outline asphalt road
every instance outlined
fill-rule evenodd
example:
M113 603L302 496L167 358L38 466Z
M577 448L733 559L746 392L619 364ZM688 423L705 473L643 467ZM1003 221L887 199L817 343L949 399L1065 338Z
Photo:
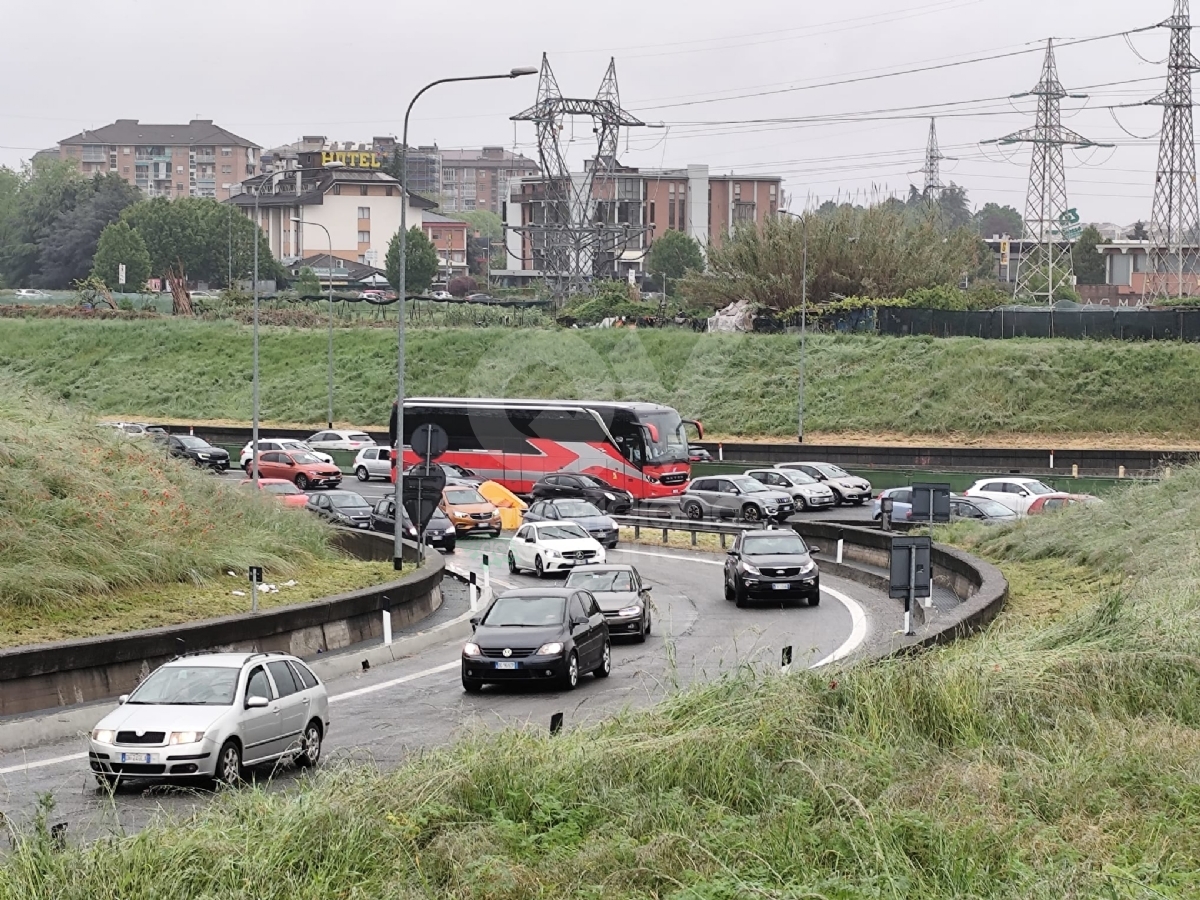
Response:
M332 724L325 746L325 763L341 758L394 766L415 750L445 744L467 729L515 727L547 728L552 713L564 712L567 728L583 724L625 708L649 705L676 686L714 677L745 664L778 667L782 647L792 645L796 667L811 665L852 652L871 632L864 610L874 600L862 585L827 576L822 577L823 603L818 607L766 605L741 609L724 600L720 576L722 558L713 554L693 554L637 545L610 551L609 560L634 564L654 590L654 633L644 645L614 641L612 676L604 682L587 675L573 693L545 687L491 686L478 695L465 695L460 683L458 642L433 647L393 665L329 682ZM77 739L18 753L0 755L0 811L19 822L28 820L40 795L51 795L55 804L51 822L70 822L69 837L84 840L137 830L158 814L184 815L208 801L205 789L134 785L124 787L112 798L97 788L87 768L84 743ZM495 539L462 539L453 559L460 565L479 573L485 551L493 561L494 584L499 588L537 584L533 577L511 575L494 563L503 559L508 538ZM289 768L276 773L271 786L284 788L299 776ZM363 493L380 497L388 486L373 482ZM256 778L272 779L267 771Z

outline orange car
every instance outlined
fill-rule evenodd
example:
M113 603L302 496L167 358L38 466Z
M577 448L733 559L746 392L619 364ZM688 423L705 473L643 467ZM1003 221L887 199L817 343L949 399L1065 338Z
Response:
M442 493L441 509L453 524L457 535L462 536L474 533L481 533L496 537L500 535L502 528L501 512L490 502L483 497L473 485L461 484L446 485Z
M259 489L280 497L282 503L287 506L302 508L307 505L307 495L298 488L290 481L279 478L259 478ZM252 486L254 483L252 479L245 479L239 482L239 486Z
M342 473L335 465L323 462L311 453L295 450L282 450L278 451L259 452L259 470L260 478L264 477L289 481L302 491L320 487L335 488L342 482Z

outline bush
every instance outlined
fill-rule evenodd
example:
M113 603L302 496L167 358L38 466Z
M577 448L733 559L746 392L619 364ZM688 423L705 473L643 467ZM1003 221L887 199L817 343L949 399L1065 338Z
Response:
M460 275L451 279L447 287L447 291L452 295L456 297L463 297L470 293L475 292L478 288L477 283L473 277Z

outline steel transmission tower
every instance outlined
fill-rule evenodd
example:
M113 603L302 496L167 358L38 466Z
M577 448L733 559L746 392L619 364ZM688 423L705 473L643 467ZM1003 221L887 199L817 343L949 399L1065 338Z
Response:
M1200 236L1200 204L1197 199L1196 166L1192 103L1191 74L1200 69L1200 64L1191 52L1189 0L1175 0L1173 16L1162 24L1171 30L1171 40L1166 90L1148 103L1162 105L1164 109L1151 223L1149 231L1150 246L1148 271L1143 290L1144 300L1162 300L1185 295L1185 274L1195 276L1198 256L1196 244Z
M536 105L512 117L512 121L527 121L535 124L542 175L530 196L531 220L513 228L527 240L537 268L541 269L560 295L578 291L595 278L608 278L614 274L615 262L628 244L643 234L640 196L624 197L618 189L616 156L621 127L643 126L643 122L621 109L614 59L610 63L595 99L564 98L544 53ZM586 161L583 173L571 174L563 143L567 120L575 117L590 118L596 142L594 158ZM623 204L628 214L619 222L618 211Z
M948 158L940 153L936 130L936 119L931 118L930 123L925 162L922 172L924 179L924 187L923 194L925 199L935 202L940 199L944 187L940 175L940 162Z
M1062 125L1060 103L1065 98L1082 99L1087 95L1067 94L1059 80L1052 39L1047 44L1041 77L1033 90L1015 97L1036 97L1038 105L1035 125L991 142L1003 145L1026 143L1033 145L1025 215L1025 244L1037 242L1017 260L1016 295L1053 303L1056 290L1073 285L1073 267L1071 257L1071 242L1079 235L1079 214L1068 204L1063 149L1067 146L1079 148L1109 146L1092 142Z

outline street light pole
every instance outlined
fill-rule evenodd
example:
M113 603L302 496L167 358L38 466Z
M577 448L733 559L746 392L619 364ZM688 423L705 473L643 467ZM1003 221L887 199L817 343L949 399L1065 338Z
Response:
M333 351L333 318L334 314L332 273L333 269L332 241L329 229L320 223L308 222L299 217L292 217L292 222L301 226L312 225L320 228L326 233L329 250L327 264L328 288L328 393L327 420L328 429L333 429L334 358Z
M393 564L397 571L402 565L403 468L405 375L405 326L407 199L406 170L409 118L416 101L426 92L437 85L458 82L507 79L539 73L535 67L521 67L504 74L442 78L431 82L420 89L407 106L404 118L400 152L399 171L401 210L398 250L399 264L397 292L399 309L397 333L397 383L394 505L395 509L394 519ZM420 522L414 522L418 530L418 542L423 541Z
M798 443L804 443L805 383L806 347L806 307L808 236L808 217L804 216L781 209L777 212L800 219L803 223L802 280L801 343L799 380Z

